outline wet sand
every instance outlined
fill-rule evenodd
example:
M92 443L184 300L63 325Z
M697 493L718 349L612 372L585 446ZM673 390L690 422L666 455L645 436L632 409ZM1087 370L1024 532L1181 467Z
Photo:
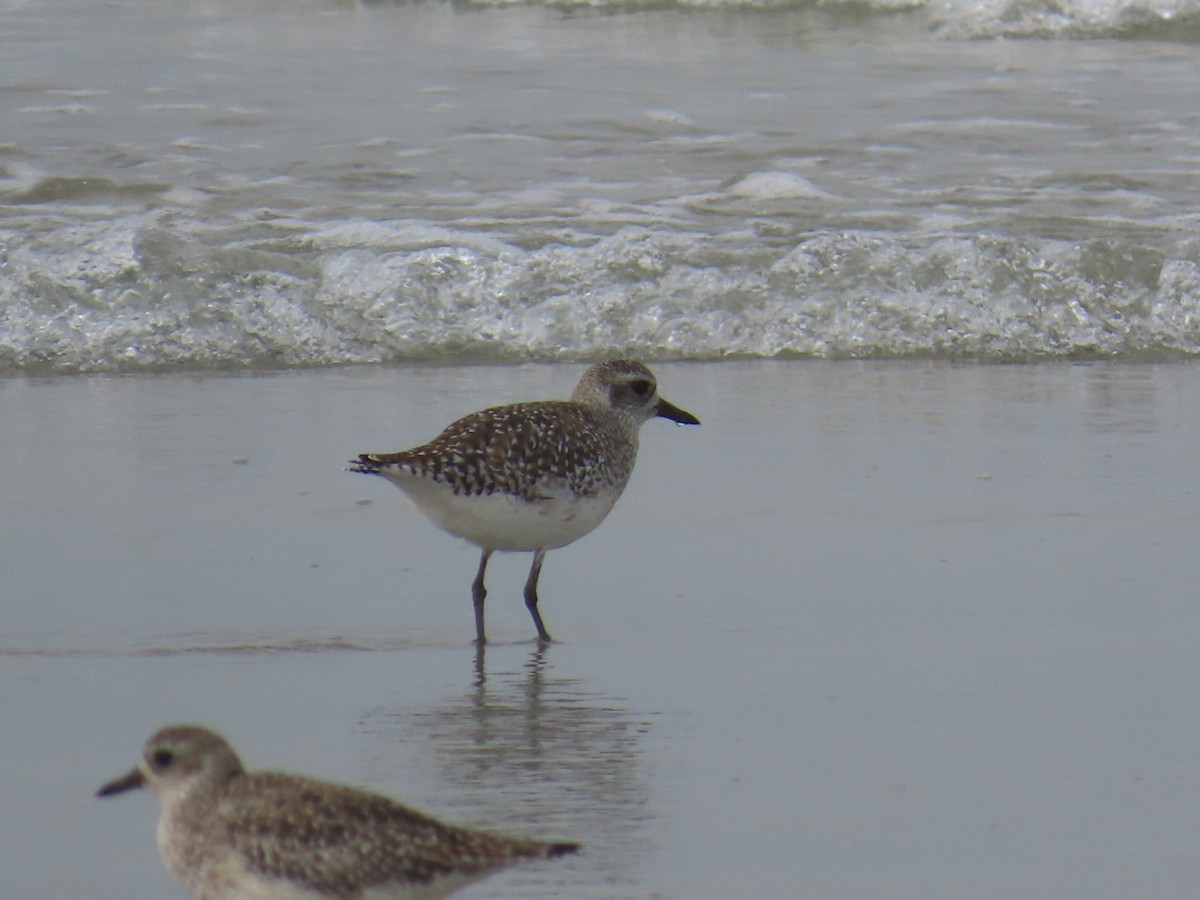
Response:
M489 574L489 649L475 653L469 591L477 551L431 527L393 486L340 470L357 451L398 449L429 438L454 416L491 403L568 394L582 366L357 368L267 375L88 377L0 380L1 470L0 712L6 723L0 782L0 896L26 898L183 896L156 856L152 797L94 800L95 787L131 766L145 737L166 722L199 721L227 734L250 767L294 770L366 786L467 824L584 842L583 856L513 870L462 893L464 897L697 898L1180 898L1200 883L1194 835L1200 801L1197 517L1200 371L1193 365L962 366L918 363L732 362L655 366L664 395L704 420L699 430L648 423L633 483L605 525L572 547L549 553L541 582L545 622L559 641L540 652L520 596L529 556L496 556Z

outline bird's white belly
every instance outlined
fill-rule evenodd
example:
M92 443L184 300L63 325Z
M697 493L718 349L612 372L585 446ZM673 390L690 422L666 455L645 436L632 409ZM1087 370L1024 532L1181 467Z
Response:
M422 478L409 477L403 480L393 479L437 526L482 548L500 551L528 551L559 548L571 543L595 529L611 510L621 492L621 488L582 497L563 491L536 501L526 501L509 494L456 495L447 487Z
M175 871L193 893L205 900L320 900L328 896L317 889L283 877L271 877L252 871L240 855L231 851L222 857L207 860L198 871ZM480 872L454 872L437 876L427 883L394 880L363 888L360 900L439 900L487 876L491 871L486 869Z
M190 856L183 845L198 841L203 843L208 835L200 833L172 837L169 826L160 821L158 838L161 854L165 864L187 887L190 893L202 900L301 900L319 900L320 894L312 889L285 879L268 877L253 871L247 866L245 858L231 845L211 844L198 853L192 846Z

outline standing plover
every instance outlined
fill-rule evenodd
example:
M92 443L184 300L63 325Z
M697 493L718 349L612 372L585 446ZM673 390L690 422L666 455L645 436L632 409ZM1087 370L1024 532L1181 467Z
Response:
M444 824L380 795L325 781L278 772L246 772L228 742L212 731L194 726L167 726L147 741L142 760L130 773L101 787L97 795L103 797L148 785L159 797L162 808L157 828L157 843L166 866L199 900L335 900L431 900L441 898L518 861L555 857L578 851L578 844L515 839Z
M582 376L569 401L528 402L486 409L460 418L429 443L402 452L363 454L351 461L349 471L383 476L403 490L435 525L481 548L482 554L472 590L477 642L486 642L484 625L485 569L494 551L531 551L535 555L523 594L541 641L551 640L538 610L537 584L546 551L570 544L598 526L613 507L628 482L635 463L640 425L653 417L663 417L682 424L699 425L698 418L658 397L655 376L640 362L617 360L592 366Z

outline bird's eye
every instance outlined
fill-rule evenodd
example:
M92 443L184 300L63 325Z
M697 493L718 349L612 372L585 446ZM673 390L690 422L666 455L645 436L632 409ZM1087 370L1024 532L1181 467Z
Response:
M161 770L166 768L174 761L174 755L171 751L164 749L155 750L151 757L152 766L157 770Z
M631 388L636 395L640 397L645 397L649 395L652 389L650 382L644 379L638 379L631 382Z

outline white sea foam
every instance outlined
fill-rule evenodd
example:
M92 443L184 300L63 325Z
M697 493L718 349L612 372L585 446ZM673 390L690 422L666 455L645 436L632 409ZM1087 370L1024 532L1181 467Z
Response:
M817 187L810 181L796 174L787 172L760 172L748 175L738 180L727 189L730 194L736 196L763 200L813 198L831 199L831 195Z
M1151 37L1192 41L1200 34L1200 3L1191 0L1045 0L931 0L928 11L940 35L947 38L991 38L995 37L1050 38L1060 37L1085 38Z
M971 39L1005 37L1032 38L1130 38L1149 37L1192 42L1200 38L1200 0L815 0L631 0L540 0L539 6L568 9L586 7L616 11L660 10L671 7L696 10L736 10L744 12L795 10L811 10L816 15L859 20L873 16L883 19L907 12L927 17L938 35L947 39ZM508 7L521 0L470 0L474 7Z
M165 367L316 365L450 356L477 360L587 358L615 353L676 358L799 355L847 357L910 355L1011 359L1079 355L1147 355L1197 352L1200 342L1200 270L1193 258L1169 258L1136 242L1021 240L995 235L929 235L919 242L866 231L818 234L745 265L730 261L717 246L744 246L745 232L716 241L707 235L630 226L600 240L525 249L479 234L384 223L355 225L356 241L324 238L305 262L247 246L241 249L163 233L162 222L145 218L75 227L13 250L0 280L0 365L10 371L107 371Z

